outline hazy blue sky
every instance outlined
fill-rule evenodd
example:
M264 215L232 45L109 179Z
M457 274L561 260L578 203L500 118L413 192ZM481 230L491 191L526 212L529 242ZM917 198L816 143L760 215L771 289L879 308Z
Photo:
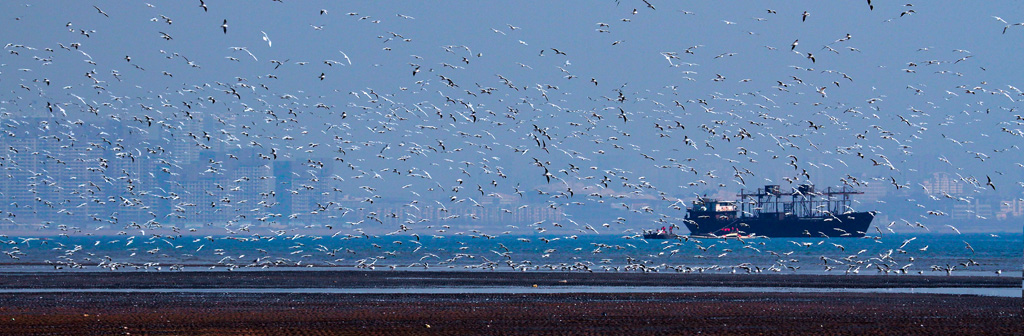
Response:
M602 191L633 197L681 197L787 183L786 177L825 186L841 186L848 175L895 190L891 180L915 190L935 172L947 172L969 181L962 196L1014 199L1022 196L1021 112L1018 108L1024 71L1020 64L1024 25L1006 25L1024 21L1020 1L895 3L876 1L872 11L865 2L779 1L671 2L624 1L347 3L302 1L208 2L205 12L197 1L137 2L3 2L0 42L6 45L0 57L0 111L4 118L51 115L70 121L116 119L148 131L148 139L166 144L192 141L183 135L197 117L223 148L277 148L289 158L343 158L357 166L344 174L351 189L370 184L388 199L447 199L460 178L471 193L480 185L489 193L514 194L514 189L586 193ZM383 175L381 179L353 180L355 172L380 173L389 169L429 172L433 179ZM131 121L135 116L185 127L174 129ZM907 204L867 204L885 214ZM603 176L617 180L611 188L598 187ZM60 105L65 112L49 113L46 102ZM741 183L733 173L747 170L753 173ZM570 201L593 204L599 200L578 196ZM560 179L549 183L543 175L545 168ZM984 184L990 176L997 190Z

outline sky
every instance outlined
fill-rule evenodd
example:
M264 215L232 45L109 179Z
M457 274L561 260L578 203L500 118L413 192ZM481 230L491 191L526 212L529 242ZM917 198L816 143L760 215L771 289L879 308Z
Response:
M652 200L662 208L706 194L724 197L768 184L879 188L905 202L863 203L858 207L913 221L940 219L926 213L983 198L1012 203L1024 197L1021 102L1024 70L1016 60L1024 47L1024 9L1015 1L902 3L853 1L703 2L633 1L425 2L348 2L283 1L243 2L185 1L122 2L118 1L1 3L0 118L48 117L66 121L65 133L98 135L101 122L115 122L139 129L119 143L142 159L167 161L175 174L210 168L206 162L188 162L178 154L145 152L151 147L179 148L246 149L286 159L339 161L337 186L349 193L402 203L446 201L528 192L550 206L582 212L605 205L605 196ZM948 199L924 185L941 172L965 185ZM5 124L15 134L34 127ZM6 170L26 172L28 166L7 164ZM1003 223L1002 230L1020 230L1020 223ZM210 140L189 137L207 130Z

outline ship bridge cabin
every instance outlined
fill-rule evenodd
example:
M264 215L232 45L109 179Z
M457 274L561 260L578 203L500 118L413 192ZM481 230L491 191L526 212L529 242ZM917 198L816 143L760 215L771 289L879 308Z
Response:
M735 201L722 201L710 198L702 197L694 201L692 207L688 209L688 219L694 220L700 218L713 218L719 220L732 220L737 218L737 206Z

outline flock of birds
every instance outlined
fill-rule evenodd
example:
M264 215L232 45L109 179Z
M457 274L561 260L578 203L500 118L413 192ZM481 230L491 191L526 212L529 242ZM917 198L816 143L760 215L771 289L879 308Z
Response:
M951 171L964 192L922 191L933 203L913 200L920 214L873 224L879 244L892 233L927 233L931 219L949 215L939 205L966 203L997 192L1019 196L1024 183L1009 182L1022 175L1019 142L1024 117L1014 114L1023 92L1011 84L979 78L988 70L975 64L980 52L913 47L914 60L885 60L875 69L860 66L862 55L882 53L857 34L764 36L777 27L823 25L807 10L759 10L760 15L740 22L717 18L733 14L667 10L646 0L605 4L611 17L584 28L587 41L557 41L529 22L481 27L470 23L472 42L447 44L448 37L421 36L438 24L418 15L394 13L378 16L328 7L299 13L304 6L278 1L261 5L308 20L279 31L226 17L232 9L199 0L198 5L168 4L181 20L151 4L96 5L89 11L69 9L70 20L48 30L7 35L0 62L1 169L7 187L0 209L4 227L18 233L3 235L5 256L26 260L25 246L48 243L57 255L41 257L56 268L96 265L108 269L163 267L180 270L181 257L213 253L216 267L317 266L302 258L330 256L321 264L379 268L399 254L420 259L408 266L608 271L749 272L797 270L789 251L768 251L765 240L715 241L687 239L659 242L659 253L635 255L642 227L673 225L683 219L687 199L710 192L724 195L763 184L830 183L894 194L920 188L933 171ZM894 248L848 254L840 239L793 240L795 250L834 246L819 258L823 271L912 273L915 237ZM498 242L476 255L463 252L464 240L515 236L518 248L542 251L541 258L559 253L547 244L600 234L622 238L622 242L572 248L592 251L593 259L542 265L516 259L516 250ZM708 40L683 48L669 42L650 52L642 25L666 14L676 21L711 16L733 43ZM513 215L538 208L561 213L615 210L625 215L594 222L563 219L494 224L478 219L475 210L491 207ZM278 213L272 172L276 161L294 161L292 196L324 199L304 212ZM772 263L692 266L656 260L692 253L698 259L720 258L735 251L756 252ZM875 5L869 0L864 12L888 14L881 25L915 24L918 5ZM89 252L89 244L67 246L60 238L96 235L95 246L124 246L123 261ZM649 64L621 66L628 69L660 69L655 73L614 74L601 57L630 57ZM252 251L204 250L203 242L221 239L251 242ZM974 248L964 239L962 264L930 266L933 272L975 267ZM4 19L7 32L44 20L35 14ZM272 256L259 242L293 240L287 255ZM766 60L765 71L752 71L734 59ZM874 88L882 78L900 83L902 91L888 92ZM994 16L1002 25L993 34L1011 36L1017 25ZM200 224L191 220L214 211L228 219ZM145 13L146 22L125 33L116 28L142 19L128 14ZM30 222L43 212L77 220ZM186 175L215 181L198 188L184 184ZM880 203L858 205L883 212L903 205ZM259 161L261 166L240 172L232 162ZM32 194L30 205L10 200L25 189ZM620 261L600 257L608 250L626 251ZM450 246L427 249L423 240L445 240ZM160 200L172 203L171 213L155 213ZM360 251L346 246L362 238L370 246ZM180 238L200 246L185 251ZM750 31L728 35L733 25ZM32 12L32 5L8 13ZM133 211L140 218L118 218ZM400 204L398 211L381 204ZM218 153L199 159L203 151Z

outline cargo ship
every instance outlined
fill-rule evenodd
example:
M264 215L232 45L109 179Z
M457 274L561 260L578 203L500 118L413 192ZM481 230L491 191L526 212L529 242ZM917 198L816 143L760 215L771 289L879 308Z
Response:
M789 192L782 192L779 185L768 185L749 193L741 190L736 201L725 201L704 197L698 198L687 210L685 225L689 230L691 236L714 237L864 237L874 217L874 212L856 212L850 206L852 201L850 196L863 193L844 187L840 189L827 188L823 191L816 191L813 185L801 185Z

